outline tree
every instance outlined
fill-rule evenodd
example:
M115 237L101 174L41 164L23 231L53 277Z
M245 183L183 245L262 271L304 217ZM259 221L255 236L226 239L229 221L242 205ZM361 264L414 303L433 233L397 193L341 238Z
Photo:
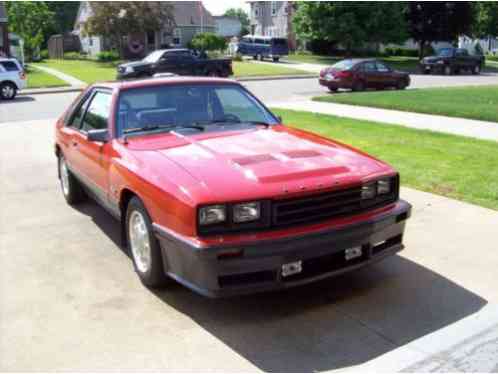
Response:
M208 33L204 33L198 34L190 41L189 46L193 49L204 51L224 51L227 47L227 43L224 38L213 33Z
M48 1L46 3L50 11L52 11L55 15L55 19L53 31L53 34L63 34L72 31L80 3L76 1Z
M229 8L224 14L224 16L229 17L238 18L241 23L242 26L240 35L245 35L249 33L250 31L250 22L248 14L241 8Z
M50 11L46 3L33 1L24 1L20 2L6 2L9 23L9 27L11 31L21 36L24 41L25 54L28 61L32 59L35 53L42 45L54 23L54 13Z
M431 2L421 1L419 2L409 2L407 8L406 17L408 24L408 31L412 38L419 43L419 57L422 58L426 45L436 41L455 41L459 35L470 33L475 15L470 2L441 2L437 1Z
M367 43L401 43L407 38L404 16L404 5L400 2L330 2L300 2L293 20L296 33L301 39L331 43L340 43L348 53L361 48Z
M473 34L479 37L494 36L494 37L498 36L498 2L491 1L493 2L478 2L472 3L474 6L475 21L473 30Z
M165 29L171 33L175 26L175 22L173 14L173 5L166 2L151 1L147 2L132 1L128 2L122 2L103 1L99 2L90 2L91 14L84 26L85 33L89 35L101 35L109 37L113 44L118 50L121 55L123 53L122 42L123 36L135 34L143 34L145 38L146 33Z

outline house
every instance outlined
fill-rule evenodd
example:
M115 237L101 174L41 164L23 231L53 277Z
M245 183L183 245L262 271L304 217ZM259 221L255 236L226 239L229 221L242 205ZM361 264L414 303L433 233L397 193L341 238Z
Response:
M475 52L476 45L479 44L481 49L484 54L491 53L498 49L498 37L490 36L486 38L476 39L465 35L461 35L458 40L458 47L466 49L471 53Z
M201 1L172 1L167 3L174 6L173 14L176 25L172 32L169 30L157 30L153 32L145 33L138 35L123 35L126 47L124 55L128 58L136 58L141 57L153 50L165 47L186 47L196 34L204 32L215 32L216 28L215 21L210 12L206 10ZM82 51L93 57L101 51L109 50L111 46L109 39L103 36L88 36L83 33L84 25L87 19L91 16L92 12L89 2L82 1L80 5L75 22L73 34L79 35Z
M236 36L240 36L241 31L242 29L242 25L239 19L235 17L221 16L214 16L215 23L216 27L216 34L223 37L230 38Z
M10 56L10 48L8 28L8 24L6 7L4 2L0 2L0 56L4 55L5 56Z
M281 37L288 39L290 49L294 50L296 47L296 38L292 24L292 18L295 11L294 2L290 1L248 1L250 5L250 20L251 34L266 36Z

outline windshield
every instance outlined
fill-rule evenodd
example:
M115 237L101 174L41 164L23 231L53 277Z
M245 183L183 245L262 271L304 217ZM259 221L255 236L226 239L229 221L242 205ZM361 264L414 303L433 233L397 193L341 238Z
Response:
M149 63L154 63L158 61L161 57L164 52L165 51L155 51L151 53L144 58L143 61Z
M441 57L452 57L453 55L453 49L449 48L444 48L439 50L437 55Z
M333 69L342 71L345 70L350 70L354 65L353 61L351 60L343 60L337 63L332 66Z
M180 84L128 89L122 92L119 99L119 106L117 124L117 129L119 136L126 133L154 130L164 131L177 130L183 127L190 129L197 129L202 125L201 129L208 128L212 125L252 124L257 123L273 125L278 123L276 117L266 109L249 93L241 87L235 84Z

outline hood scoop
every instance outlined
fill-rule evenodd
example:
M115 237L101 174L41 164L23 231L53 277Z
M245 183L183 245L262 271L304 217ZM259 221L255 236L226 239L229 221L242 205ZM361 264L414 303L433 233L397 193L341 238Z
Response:
M303 158L307 158L320 156L322 155L321 153L314 150L292 150L294 151L290 151L282 152L283 155L287 157L292 159Z
M274 157L269 154L263 154L259 155L255 155L243 157L232 159L233 162L241 166L244 166L256 164L268 161L276 160Z

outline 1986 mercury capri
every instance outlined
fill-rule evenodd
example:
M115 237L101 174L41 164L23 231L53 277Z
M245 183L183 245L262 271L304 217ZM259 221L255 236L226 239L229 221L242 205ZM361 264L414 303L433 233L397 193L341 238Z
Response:
M140 280L148 287L158 287L173 279L203 295L215 297L282 289L350 271L392 255L404 248L402 242L406 219L410 216L411 206L399 198L399 175L392 167L358 150L332 140L286 126L255 97L237 82L218 78L167 78L97 84L89 87L70 107L56 125L55 149L63 195L69 204L77 204L90 195L121 222L126 244Z

